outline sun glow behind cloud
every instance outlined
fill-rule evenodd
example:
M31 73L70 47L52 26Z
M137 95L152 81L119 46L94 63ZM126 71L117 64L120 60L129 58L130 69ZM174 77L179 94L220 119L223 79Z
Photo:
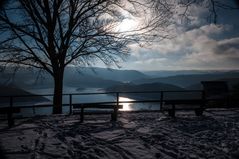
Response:
M117 26L116 30L120 32L128 32L135 31L137 28L139 22L135 19L127 18L125 19Z
M119 64L125 69L150 70L172 70L179 69L177 70L198 69L237 69L239 65L238 61L239 57L238 50L238 38L239 32L237 28L238 24L234 20L239 11L221 12L220 17L223 21L222 22L218 21L218 24L210 24L205 17L208 14L207 9L193 5L190 23L184 23L176 13L172 20L172 24L166 29L166 34L160 32L161 29L157 30L157 35L164 37L168 33L170 36L158 42L158 41L150 43L151 45L145 44L147 45L130 44L129 46L131 53L125 62ZM149 16L151 12L145 11L142 9L134 10L134 8L126 5L126 9L121 11L121 15L119 19L116 20L112 28L112 32L117 32L119 37L128 38L135 37L135 35L142 33L147 33L147 29L144 29L147 24L151 24L150 21L153 16ZM177 7L175 12L181 13L180 7ZM136 14L131 14L131 12L138 13Z

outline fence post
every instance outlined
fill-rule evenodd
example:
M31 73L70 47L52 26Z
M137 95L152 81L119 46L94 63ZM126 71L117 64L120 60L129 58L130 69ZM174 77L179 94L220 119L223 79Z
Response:
M32 109L33 109L33 114L35 115L36 114L35 107L34 105Z
M80 122L82 123L84 120L84 105L82 105L80 115Z
M117 97L116 101L117 99L116 103L117 102L115 107L114 108L112 119L113 121L117 121L118 112L119 104L119 92L116 93L116 99Z
M119 92L116 92L116 96L117 100L116 98L117 102L117 108L119 105Z
M69 113L71 116L72 112L72 94L69 94L69 103L70 109Z
M202 100L201 109L204 109L206 104L206 95L204 90L200 93L202 93Z
M164 97L164 92L162 91L160 91L160 110L163 110L163 99L164 101L163 97L164 99L163 95Z
M10 96L10 107L8 111L8 126L11 127L14 125L13 114L13 96Z

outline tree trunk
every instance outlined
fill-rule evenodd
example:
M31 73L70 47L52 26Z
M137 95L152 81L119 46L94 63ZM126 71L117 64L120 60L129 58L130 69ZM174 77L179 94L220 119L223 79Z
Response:
M54 76L54 85L55 83L54 90L53 105L53 114L61 114L62 112L62 101L63 85L63 76L64 72L62 71L57 71Z

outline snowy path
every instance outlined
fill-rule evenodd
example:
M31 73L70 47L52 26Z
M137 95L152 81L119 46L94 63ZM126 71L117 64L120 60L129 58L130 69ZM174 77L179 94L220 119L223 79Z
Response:
M239 110L228 110L224 111L216 110L206 112L204 116L196 118L193 112L186 113L184 112L178 113L175 120L168 117L161 113L125 113L120 114L119 121L114 123L109 122L109 116L101 115L86 116L86 122L82 124L79 121L79 116L63 116L63 115L43 117L38 117L31 119L16 120L17 126L7 130L5 122L0 122L0 140L1 148L4 153L5 157L14 159L17 158L55 158L108 159L133 159L180 158L239 158Z

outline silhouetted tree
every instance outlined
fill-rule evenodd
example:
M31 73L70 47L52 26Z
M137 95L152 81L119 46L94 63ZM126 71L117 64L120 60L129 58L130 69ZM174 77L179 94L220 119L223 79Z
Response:
M171 14L166 7L161 6L161 14L149 16L152 4L143 2L120 0L29 0L8 0L8 4L4 5L0 12L0 64L5 67L31 67L46 71L53 77L54 81L53 113L62 113L62 103L63 79L65 67L70 64L77 65L89 65L93 63L95 59L99 59L107 65L116 64L129 52L128 45L134 43L144 43L149 41L156 37L166 37L162 30L169 24L167 22ZM141 24L136 28L132 30L121 31L116 27L129 15L140 19ZM158 27L160 30L155 31Z
M6 0L2 0L1 2L0 0L0 8L3 7L3 6L6 2Z
M0 60L1 66L8 67L31 67L46 71L53 77L55 85L54 88L53 109L53 113L62 113L62 102L63 80L65 67L70 64L77 65L89 65L93 63L95 59L99 59L107 65L116 64L129 52L128 46L133 43L144 44L156 38L164 38L169 37L165 29L172 22L170 18L173 16L176 6L181 5L185 10L182 15L187 16L188 7L193 4L202 5L209 8L215 19L217 18L215 7L234 9L234 8L218 0L129 0L33 0L3 0L8 3L1 3L0 18ZM130 18L134 17L141 23L132 30L117 30L118 25L127 17Z

